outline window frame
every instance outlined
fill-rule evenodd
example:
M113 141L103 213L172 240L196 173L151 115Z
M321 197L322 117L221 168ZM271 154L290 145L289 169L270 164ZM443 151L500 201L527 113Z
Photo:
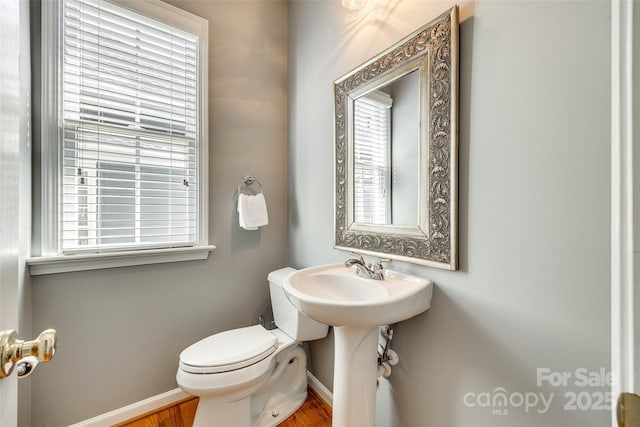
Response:
M41 43L41 132L40 145L40 233L34 235L33 248L39 248L39 252L27 260L32 275L146 264L206 258L215 247L208 242L208 104L208 21L202 18L159 0L105 0L198 36L197 110L199 119L197 142L197 177L198 181L197 202L197 229L196 242L193 246L165 247L150 249L124 249L119 251L72 254L63 255L60 239L61 227L60 205L62 196L61 179L62 151L60 144L62 131L61 98L61 65L62 29L61 20L63 0L42 2Z

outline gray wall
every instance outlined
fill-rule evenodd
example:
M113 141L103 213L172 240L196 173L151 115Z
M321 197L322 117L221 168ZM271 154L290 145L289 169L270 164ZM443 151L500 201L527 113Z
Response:
M287 203L286 198L286 123L287 7L284 1L171 1L170 2L209 20L210 220L210 241L218 247L206 261L177 263L32 277L33 327L35 332L50 327L58 330L60 343L56 357L50 364L40 366L32 378L32 426L61 426L92 417L176 387L175 376L179 353L195 341L218 331L253 324L268 300L267 273L286 264ZM241 178L247 173L253 173L264 186L269 212L269 225L258 231L239 230L234 195Z
M607 387L575 387L573 376L567 388L536 384L537 368L565 371L609 369L610 333L609 281L610 165L610 15L608 2L477 1L461 3L460 52L460 272L449 272L396 262L390 267L431 279L436 283L431 310L397 326L393 346L401 357L388 382L384 379L378 392L378 425L414 427L551 426L600 426L609 424L608 410L567 411L565 392L603 393ZM291 266L302 267L344 260L349 254L333 249L333 134L332 82L451 6L452 2L394 1L375 3L369 14L344 10L338 1L292 1L289 8L289 257ZM508 415L492 415L491 408L467 407L462 401L466 393L490 392L501 386L509 393L555 393L548 413L508 406ZM310 345L314 375L331 388L333 348L331 337Z

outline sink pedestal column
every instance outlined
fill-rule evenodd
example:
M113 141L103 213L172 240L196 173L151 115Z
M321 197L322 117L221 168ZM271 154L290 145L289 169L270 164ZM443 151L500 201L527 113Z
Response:
M374 327L334 327L335 345L335 354L332 427L375 427L375 410L377 383L377 364L378 326Z

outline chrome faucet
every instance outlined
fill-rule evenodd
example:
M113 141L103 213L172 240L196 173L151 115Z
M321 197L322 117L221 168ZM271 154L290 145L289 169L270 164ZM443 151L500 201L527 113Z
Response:
M356 274L362 277L371 279L376 280L384 280L384 269L383 262L388 262L391 260L385 259L380 259L374 264L367 264L361 254L351 253L357 258L352 258L345 261L344 265L347 267L356 266Z

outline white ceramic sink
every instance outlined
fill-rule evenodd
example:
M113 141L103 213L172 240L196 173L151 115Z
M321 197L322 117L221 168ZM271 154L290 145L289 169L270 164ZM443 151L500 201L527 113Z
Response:
M294 273L285 280L284 289L290 300L299 310L317 321L333 326L379 326L394 323L408 319L427 310L430 306L433 285L429 280L389 270L384 270L384 280L375 280L357 276L354 267L347 268L342 264L331 264L303 269Z
M428 280L389 270L384 270L384 280L375 280L357 276L355 267L349 268L340 263L300 269L284 280L284 290L290 300L301 312L318 321L334 327L335 350L332 427L375 427L375 417L378 343L378 326L399 322L423 312L430 307L433 284Z

